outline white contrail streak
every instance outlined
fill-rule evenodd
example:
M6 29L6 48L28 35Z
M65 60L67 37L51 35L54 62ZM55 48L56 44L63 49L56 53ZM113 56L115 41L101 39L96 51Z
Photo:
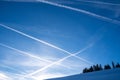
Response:
M51 44L39 39L29 35L17 30L2 24L0 24L0 26L4 27L5 28L15 32L22 35L31 39L39 42L51 47L63 52L73 56L81 60L82 60L81 57L79 57L63 49Z
M102 35L104 31L105 31L103 27L101 30L101 28L96 32L98 33L94 33L96 34L92 37L94 37L94 41L93 39L91 43L90 41L91 44L90 44L86 47L81 50L80 50L77 52L73 54L76 55L83 52L84 51L91 47L99 40L101 40L99 39L103 36L99 35L99 32L100 34L102 29ZM65 60L68 58L73 56L74 55L70 55L68 56L67 56L51 64L40 69L34 72L27 75L26 76L26 77L31 76L42 71L47 69L48 68L52 66ZM84 58L83 61L87 62L93 64L95 64L87 61L85 61L85 60ZM95 38L98 37L100 38ZM97 37L97 35L98 35L98 36Z
M55 6L64 8L68 9L79 12L89 15L95 17L99 19L101 19L105 21L109 22L120 25L120 21L116 20L106 17L93 13L88 11L76 8L64 5L52 2L44 0L36 0L36 1L48 4Z
M39 39L29 35L17 30L2 24L0 24L0 26L4 27L5 28L15 32L22 35L31 39L39 42L51 47L66 53L71 54L71 53L67 51L56 46L51 44Z
M16 71L20 73L26 73L24 72L18 71L18 70L12 67L2 64L0 64L0 66L4 67L5 68L9 69L13 71Z
M120 21L113 19L103 16L90 12L82 9L76 8L69 6L68 6L61 4L56 3L44 0L36 0L33 2L40 2L43 3L55 6L67 9L75 11L89 15L97 18L108 22L120 25ZM13 1L20 2L20 0L19 0L15 0ZM28 1L31 2L32 2L34 1ZM12 1L14 0L9 0ZM27 2L29 2L27 1L25 1Z
M22 55L26 55L26 56L34 58L40 60L51 63L51 61L43 59L35 55L30 54L24 51L19 50L17 49L4 44L0 43L0 46L3 46L10 49L18 52L22 54Z
M55 62L54 62L47 66L43 67L43 68L32 73L27 75L27 76L32 75L39 72L44 70L56 64L59 64L59 62L63 61L68 58L72 56L73 56L81 60L90 64L93 64L91 62L84 59L75 55L79 54L78 53L77 51L77 53L73 54L65 50L55 46L44 41L40 40L36 38L26 34L22 32L7 26L6 25L0 24L0 26L4 27L5 28L13 31L27 37L34 40L42 43L54 48L69 54L69 56L63 58ZM12 48L8 46L1 44L2 45L15 50L17 49L13 48ZM86 50L88 47L85 49L83 49L79 51L80 52ZM16 50L20 52L22 51ZM24 54L28 55L28 54L24 53ZM32 55L29 54L30 57ZM32 56L33 57L34 57L36 56ZM23 53L23 51L21 52ZM38 58L38 57L37 56L37 58Z
M17 49L4 44L0 43L0 46L2 46L10 49L18 52L22 54L23 55L27 55L25 56L31 57L37 59L41 61L44 61L50 63L54 63L52 61L41 58L38 56L30 54L24 51L19 50ZM62 66L64 67L69 68L70 68L70 67L60 64L57 64Z
M32 73L28 74L23 77L26 77L33 76L33 75L42 71L45 70L50 67L63 61L67 59L68 58L73 57L71 56L76 55L80 53L81 53L91 47L93 44L91 44L81 50L77 52L72 55L67 56L59 60L48 65ZM90 64L94 64L93 63L82 58L80 58L81 60L86 62Z
M96 1L84 0L77 0L75 1L85 2L97 4L107 5L116 6L120 6L120 4L109 3L107 2Z
M74 55L71 55L67 56L51 64L40 69L32 73L26 75L23 77L30 77L37 73L41 72L52 66L65 60L73 56ZM84 51L93 46L101 37L101 34L99 39L98 38L96 39L90 44L86 47L79 51L73 54L76 55L83 52ZM90 65L90 63L93 64L95 63L88 62ZM85 60L84 58L83 61ZM102 30L103 30L103 29L102 28Z

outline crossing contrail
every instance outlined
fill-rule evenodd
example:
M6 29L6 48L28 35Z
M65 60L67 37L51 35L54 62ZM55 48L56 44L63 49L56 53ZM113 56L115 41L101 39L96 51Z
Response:
M109 3L107 2L97 1L85 0L77 0L75 1L85 2L97 4L107 5L116 6L120 6L120 4Z
M43 59L35 55L30 54L24 51L19 50L17 49L4 44L0 43L0 46L3 46L10 49L18 52L22 54L22 55L26 55L26 56L34 58L40 60L51 63L51 61Z
M27 2L39 2L51 5L63 8L75 11L86 14L90 16L92 16L104 21L105 21L119 25L120 25L120 21L118 20L113 19L103 16L90 12L79 8L73 8L75 7L68 6L61 4L52 2L45 0L35 0L31 1L26 1ZM7 1L11 1L22 2L20 0L5 0ZM24 1L24 2L25 2L25 1Z
M77 55L77 54L81 53L91 47L93 44L91 44L81 50L77 52L72 55L67 56L59 60L48 65L40 69L35 71L32 73L26 75L23 77L29 77L34 75L35 74L45 70L50 67L63 61L73 56L73 55ZM93 64L93 63L82 58L80 58L81 60L87 62L89 64Z
M53 61L48 60L41 58L38 56L31 54L28 53L24 51L19 50L15 48L9 46L2 43L0 43L0 46L2 46L10 49L18 52L22 54L22 55L26 55L27 57L31 57L37 59L41 61L44 61L49 63L53 63ZM71 68L70 67L63 65L59 63L58 65L60 65L67 68Z
M35 0L42 3L44 3L55 6L63 8L68 9L79 12L89 15L95 17L99 19L101 19L108 22L120 25L120 21L116 20L106 17L93 13L88 11L77 8L72 7L60 4L48 1L44 0Z
M49 43L42 40L29 35L17 30L5 25L1 24L0 25L1 26L5 28L15 32L22 35L31 39L39 42L51 47L63 52L73 56L81 60L81 57L75 55L65 50L54 45Z
M80 54L80 53L84 52L86 50L94 45L96 42L99 41L101 37L102 38L102 35L106 31L106 28L104 28L103 27L96 31L98 33L95 33L95 35L93 36L94 40L92 40L92 42L90 42L90 44L84 48L78 51L78 52L74 53L74 55ZM40 69L39 69L38 70L32 73L28 74L25 77L31 76L42 71L45 70L48 68L56 64L61 62L73 56L73 55L70 55L65 57ZM91 63L91 64L95 64L89 61L90 62L86 61L86 60L81 58L83 61L88 62L90 64ZM99 33L102 33L101 35ZM96 37L98 37L97 39ZM98 35L98 36L97 35Z

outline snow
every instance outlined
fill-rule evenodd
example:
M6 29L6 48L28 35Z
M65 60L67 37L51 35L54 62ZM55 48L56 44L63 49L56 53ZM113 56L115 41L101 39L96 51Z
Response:
M117 69L105 70L92 72L80 74L69 76L59 78L47 79L48 80L120 80L120 68Z

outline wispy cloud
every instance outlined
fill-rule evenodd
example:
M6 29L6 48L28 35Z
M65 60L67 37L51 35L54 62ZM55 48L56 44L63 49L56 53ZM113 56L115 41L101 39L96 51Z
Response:
M76 55L85 51L89 48L91 48L94 44L95 46L95 43L99 41L103 36L103 32L104 34L106 32L106 28L104 27L102 27L96 31L95 35L92 36L92 42L91 39L89 43L91 43L84 48L73 54ZM73 56L72 55L68 55L70 56L67 56L53 63L38 70L25 76L25 77L32 76L35 74L43 71L46 70L52 66L55 67L53 66L57 63L62 63L60 62L64 61L69 58ZM89 63L93 64L94 63L88 62ZM84 58L83 61L85 60ZM85 62L87 62L86 60ZM69 66L70 66L70 65L69 64ZM77 66L78 68L78 65ZM74 65L74 67L75 67L75 66Z
M0 46L2 46L13 50L19 52L19 53L27 56L30 57L40 60L51 63L51 61L41 58L35 55L30 54L24 51L22 51L17 49L4 44L0 43Z
M70 55L66 57L65 57L55 62L52 63L40 69L40 70L35 71L34 73L33 71L28 71L28 72L33 72L33 73L32 73L25 75L25 78L26 76L29 76L29 77L34 77L31 75L38 73L41 71L48 69L49 67L56 65L56 64L59 64L61 62L67 59L68 58L73 56L76 56L78 54L88 49L88 48L90 48L93 44L90 44L88 46L77 52L78 52ZM22 52L22 54L27 55L23 53L27 53L14 48L3 44L1 44L3 46L11 49L21 53ZM33 65L34 66L34 65L37 65L38 62L35 61L35 62L33 61L32 63L29 63L29 61L26 61L27 63L24 64L23 62L23 65L28 65L29 66L29 65ZM77 57L80 58L80 60L81 60L88 63L88 64L91 64L91 62L84 59L83 58ZM33 58L36 58L32 56ZM38 66L38 67L41 67L41 66ZM30 55L29 57L31 57ZM35 64L33 64L34 62ZM33 60L33 59L30 59ZM16 63L18 63L16 62ZM36 63L35 62L36 62ZM28 64L27 64L28 63Z
M4 64L0 64L0 67L2 67L9 70L14 71L20 73L21 73L21 71L19 71L16 69ZM22 72L22 73L23 73L24 72Z
M43 63L39 62L39 61L32 59L32 58L24 59L22 58L22 60L19 61L14 59L14 62L12 62L8 60L7 63L12 63L13 65L19 65L19 67L25 68L26 70L25 70L25 74L24 75L27 74L31 73L30 73L35 71L35 69L32 68L32 67L38 67L36 68L37 69L37 68L40 68L42 66L42 64L44 64L44 62ZM64 76L68 74L63 74L63 73L61 73L62 75L57 75L55 76L55 74L53 72L52 75L47 74L48 72L45 73L40 75L36 75L34 76L34 80L36 78L37 79L38 78L38 80L40 79L40 76L42 76L41 78L50 78L50 77L53 78L54 77ZM20 75L17 75L17 76L13 74L14 75L14 77L13 76L9 76L13 78L15 77L16 80L17 78L21 80L28 79L23 77L23 74ZM64 67L59 66L61 69L66 69ZM56 68L55 65L57 66L56 64L53 66L55 70ZM33 76L29 76L29 78L33 78ZM74 64L70 64L69 65L67 64L67 66L69 66ZM18 69L18 71L23 71ZM26 66L28 69L25 68ZM21 79L21 78L24 78L24 79ZM67 63L70 61L66 62ZM46 73L47 75L45 76ZM74 65L75 68L75 65ZM29 67L31 67L29 68ZM17 58L17 57L16 58ZM26 58L27 58L27 57ZM75 63L75 62L74 62ZM77 66L77 65L76 66ZM50 72L49 72L50 73ZM39 73L38 73L39 74ZM16 77L15 77L16 76Z
M25 74L19 74L13 73L15 74L11 73L8 72L9 73L5 72L0 72L0 80L28 80L24 78L21 77Z
M49 1L61 4L74 4L76 3L70 0L51 0Z
M61 62L65 60L70 57L75 56L76 56L76 58L80 59L81 60L90 64L91 64L91 62L86 60L82 58L77 56L76 55L82 52L92 46L91 44L81 50L74 54L72 54L69 52L66 53L70 53L68 54L70 55L61 59L46 66L36 71L34 71L34 72L27 75L24 77L28 76L32 76L32 75L47 69L48 68L54 65L59 64L59 62ZM14 29L2 24L1 26L2 26L8 29L18 33L29 38L33 38L31 39L36 40L40 42L42 41L36 38L31 36L19 31ZM47 43L43 41L41 42L44 43L48 45L48 46L52 46L54 48L59 50L61 50L61 48L59 49L58 47L56 48L56 46L54 47L54 45ZM63 52L63 48L62 50ZM12 49L13 49L13 48L12 47ZM15 50L16 50L16 49L15 48ZM18 50L17 49L17 51L18 51ZM20 50L20 52L21 52L21 51ZM64 51L65 52L67 51Z
M96 14L88 11L77 8L72 7L60 4L48 1L44 0L37 0L37 1L48 4L55 6L64 8L68 9L79 12L89 15L95 17L99 19L101 19L105 21L113 23L118 24L120 25L120 21L115 20L107 17Z
M30 77L34 80L41 80L53 78L59 77L68 76L66 74L62 73L57 73L59 72L53 73L52 73L46 72L48 73L37 74L39 75L32 76Z
M52 61L45 59L35 55L28 53L24 51L19 50L17 49L4 44L0 43L0 46L2 46L13 50L18 52L18 53L26 56L29 57L42 61L44 61L48 63L52 63ZM70 67L63 65L59 63L58 65L68 68L70 68ZM52 58L53 58L53 57L52 56ZM27 63L26 62L26 64L27 64Z
M29 77L34 75L35 74L43 71L47 69L52 66L54 66L54 65L59 63L73 56L73 55L77 55L77 54L81 53L91 47L93 44L91 44L86 47L75 53L65 57L61 59L50 64L40 69L35 71L32 73L25 75L25 77ZM94 64L93 63L82 58L79 59L83 61L84 61L90 64Z
M13 80L5 74L1 72L0 73L0 80Z
M87 0L77 0L75 1L85 2L97 4L106 5L111 5L116 6L120 6L120 4L111 3L99 1Z
M37 78L37 80L42 79L46 79L50 78L61 77L75 74L80 73L81 70L86 66L88 66L88 64L81 61L76 60L78 61L73 61L73 59L68 59L63 62L63 63L67 65L73 67L71 69L67 69L60 66L55 65L51 67L50 67L47 69L43 71L32 75L27 78L32 78L36 80ZM75 57L74 59L76 59Z
M64 5L52 2L45 0L37 0L34 2L39 2L51 5L63 8L68 9L82 13L87 14L87 15L95 17L104 21L105 21L116 24L120 25L120 21L113 19L103 16L96 14L85 10L79 9L81 8L76 8L69 6ZM17 1L19 0L15 0L13 1ZM13 0L9 0L11 1ZM62 49L62 51L63 51L63 50Z
M116 24L120 25L120 21L107 17L97 14L84 10L79 8L75 8L70 6L68 6L61 4L53 2L46 0L27 0L29 1L21 0L23 1L19 0L4 0L6 1L10 1L23 2L39 2L51 5L63 8L68 9L82 13L87 14L87 15L95 17L104 21L105 21ZM111 5L115 5L119 6L119 4L106 3L97 1L98 2L94 1L88 1L89 2L94 2L96 4L103 4L105 6L104 4ZM80 0L80 1L81 1L82 0ZM84 0L84 2L85 2L85 1ZM102 7L102 6L101 5L101 7ZM87 1L86 1L86 2L87 2Z
M84 67L90 65L81 61L76 60L78 61L73 61L73 59L68 59L63 62L62 63L67 65L68 66L73 67L70 69L66 69L62 67L55 65L53 65L53 66L46 69L45 70L32 75L26 76L25 77L33 78L34 79L39 79L37 80L42 79L47 79L51 78L60 77L71 75L75 74L80 73L80 72Z
M120 9L119 11L120 4L115 3L117 4L113 3L111 3L99 1L95 1L89 0L91 1L87 0L77 0L75 1L84 2L84 4L88 4L91 8L91 6L99 9L104 9L109 10L115 14L111 15L112 17L119 18L120 14Z
M17 30L2 24L0 24L2 26L5 28L6 28L20 34L34 40L47 45L61 51L69 54L69 56L67 56L55 62L51 63L51 64L40 69L34 72L27 75L28 76L32 76L30 77L37 78L30 75L32 75L44 70L45 70L50 67L56 65L54 64L58 64L63 61L73 56L74 56L79 59L90 64L91 64L91 62L84 59L80 57L76 56L78 54L86 50L91 47L93 47L91 46L95 43L90 44L81 50L75 53L76 54L71 54L71 53L65 50L53 45L42 40L36 38L32 36L26 34ZM30 57L38 59L39 57L34 55L28 54L25 53L27 52L24 52L17 49L13 48L9 46L7 46L7 47L17 51L21 53L22 52L22 54L27 55ZM67 9L70 9L75 11L79 11L80 10L75 8L69 7L67 5L67 7L63 5L61 5L54 3L56 4L53 3L51 4L59 7L63 7ZM28 63L28 65L31 64L33 65L33 63ZM47 3L49 4L48 1ZM36 62L35 64L37 64Z
M4 27L5 28L15 32L29 38L36 41L44 44L51 47L63 52L73 56L88 63L89 61L86 60L82 58L71 53L61 48L49 43L42 40L29 35L17 30L7 26L3 24L0 24L0 26Z

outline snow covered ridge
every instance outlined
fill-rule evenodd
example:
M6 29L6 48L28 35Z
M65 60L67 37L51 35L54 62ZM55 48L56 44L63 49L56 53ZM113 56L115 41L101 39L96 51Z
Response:
M58 78L48 79L46 80L120 80L120 68L115 68L117 69L112 69L100 71L98 71L87 73L79 74L65 77Z

